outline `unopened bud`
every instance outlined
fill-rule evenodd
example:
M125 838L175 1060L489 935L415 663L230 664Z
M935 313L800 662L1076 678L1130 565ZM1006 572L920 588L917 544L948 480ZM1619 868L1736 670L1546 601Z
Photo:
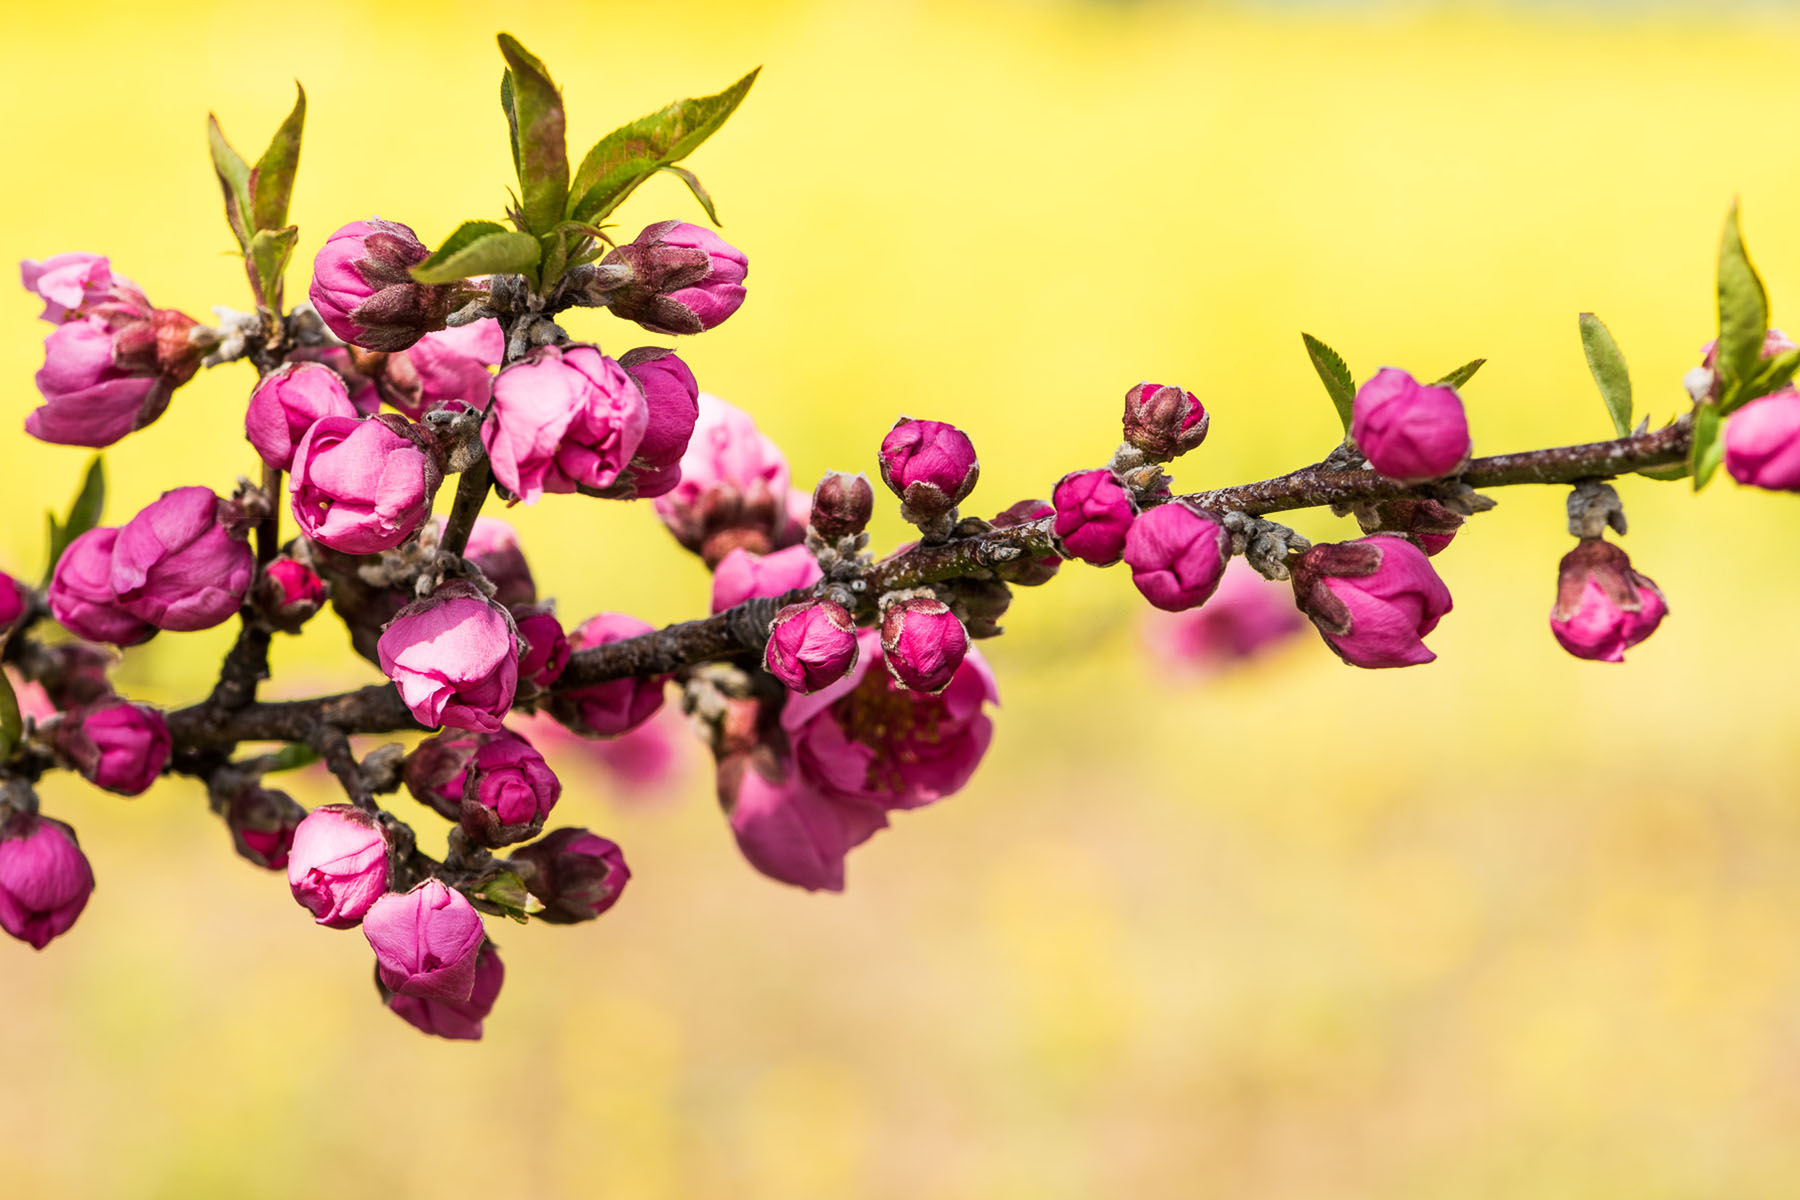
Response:
M1650 637L1668 611L1661 590L1647 577L1633 570L1626 552L1596 536L1582 539L1559 563L1558 594L1549 620L1554 637L1572 656L1595 661L1622 662L1625 650Z
M765 668L792 690L804 694L814 693L842 679L857 663L858 642L855 622L846 609L828 599L789 605L777 612L771 623L764 658Z
M257 866L278 871L286 867L297 827L306 816L306 811L285 792L253 785L242 789L228 802L225 818L238 854Z
M949 683L969 651L969 636L960 621L947 605L933 598L917 596L882 606L881 644L889 674L899 686L907 690L931 693L942 691Z
M884 438L878 455L883 482L902 500L902 516L911 523L922 524L946 515L971 493L979 476L979 465L972 443L966 434L949 423L901 418Z
M859 472L853 474L833 471L825 473L813 492L809 524L822 538L835 539L852 536L863 532L872 515L874 497L871 483L866 475Z
M1128 530L1123 557L1132 570L1134 585L1151 604L1166 611L1183 611L1203 604L1219 586L1232 548L1232 535L1214 514L1190 507L1182 501L1172 501L1141 514Z
M594 919L612 907L618 900L631 875L620 848L613 842L581 828L563 828L513 852L508 862L524 881L528 890L546 906L537 918L552 923L572 923Z
M296 633L325 603L328 592L325 583L312 568L292 558L282 557L269 564L252 589L251 599L256 608L273 627L288 633Z
M1167 461L1196 448L1205 440L1211 419L1202 404L1193 394L1178 387L1143 382L1126 392L1123 420L1124 438L1152 460Z

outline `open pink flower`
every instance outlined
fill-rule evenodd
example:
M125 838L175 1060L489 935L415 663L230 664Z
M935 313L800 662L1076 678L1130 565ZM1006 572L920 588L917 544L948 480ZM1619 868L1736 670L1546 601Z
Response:
M680 464L681 478L671 491L654 499L655 512L684 547L701 555L710 567L718 564L731 549L739 547L763 555L792 542L786 537L790 480L789 465L779 448L757 426L748 414L711 394L699 393L697 422Z
M485 319L468 324L427 333L410 347L387 358L375 383L381 399L416 421L433 405L457 400L478 411L487 409L494 379L491 369L503 361L506 340L497 320Z
M119 530L112 554L108 583L120 607L158 628L173 631L191 631L214 627L236 614L255 574L255 561L243 531L226 524L230 507L205 486L171 489L139 512Z
M767 555L756 554L740 547L730 550L714 570L711 606L715 614L752 598L781 596L792 590L811 587L824 577L813 554L805 546L793 546Z

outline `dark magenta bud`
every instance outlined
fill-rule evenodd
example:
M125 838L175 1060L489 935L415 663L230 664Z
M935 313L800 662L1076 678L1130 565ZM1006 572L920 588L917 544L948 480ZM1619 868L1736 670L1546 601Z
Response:
M545 905L545 910L535 916L550 923L572 923L594 919L615 905L631 875L620 848L613 842L581 828L561 828L514 852L508 861L531 893Z
M864 473L826 472L813 492L809 524L822 538L833 539L856 535L864 530L872 515L874 498L872 484Z
M1123 420L1124 439L1154 461L1167 461L1196 448L1205 440L1211 419L1202 404L1193 394L1178 387L1143 382L1126 392Z

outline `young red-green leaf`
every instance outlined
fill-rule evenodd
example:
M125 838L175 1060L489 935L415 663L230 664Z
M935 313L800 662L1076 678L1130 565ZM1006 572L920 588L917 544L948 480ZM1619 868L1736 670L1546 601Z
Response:
M678 101L607 134L589 150L576 172L570 189L569 218L596 223L612 212L638 185L662 168L674 164L701 145L737 108L761 71L757 67L725 91L711 96Z
M244 255L255 286L260 306L276 312L280 306L282 277L290 260L297 241L297 226L287 226L282 228L259 230L253 235Z
M530 914L543 910L543 904L530 895L522 880L516 873L502 870L473 892L471 898L484 900L501 914L521 924L528 923Z
M442 284L484 274L529 274L537 268L541 252L538 239L528 233L506 229L495 222L469 221L459 226L433 254L412 269L412 277L421 283Z
M503 71L500 89L500 101L509 125L509 138L516 176L519 170L520 158L518 127L518 118L514 86L511 70Z
M306 105L305 91L296 80L297 99L290 113L277 130L255 167L248 174L247 185L253 207L254 229L275 230L285 226L300 154Z
M1719 324L1716 364L1723 384L1722 405L1728 411L1742 401L1733 394L1758 373L1768 320L1767 296L1761 280L1749 259L1740 232L1738 206L1734 203L1728 216L1719 252L1717 285Z
M1302 332L1302 338L1310 359L1335 407L1346 433L1351 425L1353 405L1356 388L1353 376L1344 360L1330 347L1310 334Z
M1468 382L1485 363L1485 358L1478 358L1460 366L1436 380L1433 384L1441 386L1445 385L1458 389Z
M1724 441L1722 435L1722 414L1718 405L1708 403L1700 405L1695 409L1689 464L1693 477L1693 487L1696 492L1704 488L1723 461L1724 453Z
M249 167L225 138L215 115L208 114L208 138L210 154L223 194L228 222L240 247L248 246L252 208L249 185Z
M722 225L717 215L713 200L698 178L692 171L678 165L665 165L659 170L674 175L684 183L699 203L714 227Z
M4 673L0 671L0 761L8 759L23 738L23 721L17 700L10 682Z
M77 537L93 529L98 525L104 506L106 487L103 457L97 454L89 464L81 486L73 500L65 520L59 522L54 513L47 514L49 525L49 553L44 578L47 583L67 546Z
M570 180L565 138L565 120L561 95L543 63L509 34L498 34L499 46L507 65L510 84L503 83L503 100L510 94L509 120L514 130L515 159L527 228L534 233L545 233L563 218Z
M1759 361L1757 374L1742 390L1736 408L1750 400L1782 389L1790 384L1800 366L1800 350L1789 350Z
M1618 437L1628 436L1632 429L1632 391L1627 365L1620 349L1604 323L1594 313L1581 313L1578 318L1581 341L1588 366Z

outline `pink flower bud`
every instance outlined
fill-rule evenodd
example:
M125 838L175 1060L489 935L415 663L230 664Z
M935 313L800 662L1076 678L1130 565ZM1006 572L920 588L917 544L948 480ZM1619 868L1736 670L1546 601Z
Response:
M175 388L188 381L198 369L201 352L188 338L195 321L174 310L154 310L134 291L134 302L60 325L45 339L45 362L34 378L45 403L26 417L26 431L43 442L104 448L154 421L164 412Z
M737 546L762 555L780 547L787 522L786 502L790 488L789 467L779 448L763 434L746 413L708 393L698 395L698 418L688 448L680 461L681 479L671 491L654 499L655 511L683 546L701 555L711 567Z
M1724 432L1725 454L1724 465L1733 478L1741 484L1777 491L1800 491L1800 392L1791 387L1753 400L1728 418Z
M451 821L459 821L468 762L491 735L464 731L446 732L424 740L405 759L402 778L409 793L417 800Z
M608 737L624 733L643 723L659 709L664 701L665 676L649 678L624 678L584 688L553 693L549 708L558 721L580 735ZM655 631L650 624L620 613L600 613L580 625L570 642L576 652Z
M331 928L350 928L363 919L377 899L387 891L389 880L389 842L377 816L351 805L326 805L311 810L295 829L286 866L288 881L295 900L314 914L316 923Z
M713 613L722 612L752 598L763 597L775 598L797 589L810 588L824 577L813 554L803 546L793 546L770 554L759 555L740 548L731 550L718 564L714 572L711 604Z
M29 605L30 594L23 584L4 572L0 572L0 634L2 634L24 614Z
M236 614L255 573L255 560L241 529L235 531L225 523L229 507L207 487L193 486L169 490L120 528L112 553L108 583L121 608L159 628L172 631L190 631L214 627Z
M1193 394L1178 387L1143 382L1128 390L1125 399L1123 422L1125 440L1155 461L1167 461L1196 448L1203 442L1209 429L1210 417L1202 404Z
M846 609L828 599L788 605L777 612L772 621L764 659L765 668L794 692L813 693L838 681L856 664L859 649L855 622Z
M394 352L406 349L427 332L443 329L452 303L453 288L448 285L422 285L410 278L410 268L425 260L431 253L404 224L373 218L344 226L331 235L315 259L309 298L325 323L341 340L365 349Z
M387 627L376 644L380 668L395 684L412 715L429 729L445 726L487 733L497 732L513 701L518 677L518 637L508 614L467 581L454 580L440 586L432 595L404 607Z
M129 796L146 791L171 760L172 737L161 714L149 707L130 703L116 696L105 698L67 715L56 727L54 741L59 756L91 783L107 791Z
M285 792L258 786L246 786L228 801L225 816L237 854L257 866L277 871L286 867L298 825L307 815L306 811Z
M1560 561L1557 600L1549 618L1553 635L1568 653L1585 660L1623 662L1624 651L1651 636L1667 612L1666 600L1654 581L1632 569L1625 551L1599 538L1584 538Z
M246 415L246 435L265 465L282 472L292 468L296 447L315 421L325 417L355 418L357 414L343 379L335 370L317 363L288 363L263 378L252 394Z
M1779 329L1767 328L1760 357L1766 359L1797 348L1795 343ZM1702 367L1709 372L1716 366L1717 354L1717 344L1716 339L1705 343L1702 348L1703 358Z
M475 518L463 556L476 564L495 589L494 599L507 607L536 603L535 582L513 527L501 519L485 515Z
M491 1012L504 982L504 968L493 942L484 942L478 952L471 991L468 999L460 1001L424 998L400 994L389 989L382 980L381 967L377 967L377 985L385 1004L397 1015L421 1031L430 1035L455 1040L479 1040L483 1033L483 1022Z
M429 879L405 893L387 893L374 902L363 921L363 932L376 954L381 985L402 995L450 1003L468 1002L473 992L477 955L485 938L480 916L462 893L449 888L436 879Z
M484 740L467 762L460 808L460 825L475 843L489 848L534 837L561 795L561 783L541 755L526 739L503 729Z
M0 823L0 929L39 950L72 926L84 908L94 888L94 875L71 827L61 822L21 812Z
M883 440L878 457L882 479L903 502L902 516L915 523L928 521L947 514L973 490L979 475L979 465L970 439L959 429L947 423L903 418L897 422Z
M123 647L141 643L156 633L156 627L124 609L110 583L113 551L120 532L117 528L99 527L80 535L71 542L57 562L46 597L54 618L77 637Z
M113 274L107 257L81 252L66 252L41 260L25 260L20 263L22 285L43 299L46 304L40 318L57 325L84 316L89 307L114 299L118 290L135 287L130 281Z
M1120 561L1124 552L1127 534L1136 515L1137 507L1132 495L1108 469L1076 471L1063 477L1054 488L1052 498L1055 510L1054 532L1071 555L1096 566L1107 566Z
M644 437L628 467L606 494L614 498L650 498L666 494L681 480L681 460L690 443L698 415L697 384L689 368L670 350L652 347L630 350L619 361L640 387L645 398L648 416Z
M551 605L519 605L510 608L518 633L524 645L519 664L519 676L541 688L551 687L567 665L571 652L569 641Z
M770 878L809 890L843 891L846 854L888 824L885 810L874 801L831 798L798 777L783 779L768 775L753 756L740 756L720 766L719 793L740 851L753 867Z
M355 413L360 416L371 416L379 411L381 399L374 376L383 373L388 356L378 352L368 352L333 343L315 346L300 346L289 349L285 355L290 362L308 362L325 366L335 372L344 384Z
M815 488L810 501L808 523L819 536L829 539L837 539L862 533L872 515L874 498L871 484L866 475L860 473L827 472Z
M1313 546L1291 566L1297 604L1318 628L1329 646L1347 663L1367 668L1398 667L1432 662L1436 656L1421 641L1453 607L1450 593L1418 547L1398 535L1379 534L1348 542Z
M588 344L563 348L546 345L504 368L494 381L491 411L480 432L496 477L514 496L531 505L544 493L571 493L580 488L603 489L612 485L636 453L647 429L648 410L642 389L619 364Z
M1177 614L1151 613L1144 633L1159 668L1188 668L1202 674L1246 662L1305 629L1307 622L1294 607L1292 589L1268 581L1241 559L1227 566L1220 588L1204 606Z
M742 283L747 273L747 257L708 229L672 220L647 226L633 242L616 248L602 260L602 267L626 268L628 282L608 290L606 302L616 316L634 321L652 332L673 335L700 333L722 323L740 307L746 294Z
M1357 521L1365 533L1388 532L1404 534L1421 547L1428 556L1435 556L1449 545L1466 519L1436 500L1405 497L1357 509Z
M323 579L308 566L292 558L282 557L267 565L253 588L252 600L259 612L276 628L289 633L295 633L318 612L327 599L327 589Z
M960 620L943 602L927 597L913 597L894 603L884 604L882 611L881 644L888 672L901 688L916 692L937 693L946 687L962 663L969 649L969 638Z
M1408 372L1395 368L1383 368L1359 389L1354 399L1351 437L1378 473L1409 484L1454 475L1467 461L1472 447L1464 407L1454 388L1446 385L1421 385Z
M616 904L631 874L619 845L582 828L565 828L556 830L528 846L515 850L508 862L525 883L529 891L546 906L535 918L552 923L573 923L595 919Z
M493 378L490 368L503 362L506 339L497 320L489 318L426 334L410 347L385 359L374 383L381 399L416 421L430 408L457 400L478 411L486 409L490 400Z
M1132 571L1134 584L1151 605L1175 613L1204 604L1218 587L1231 552L1232 536L1214 514L1189 507L1184 501L1176 500L1142 513L1129 528L1123 558Z
M1023 586L1041 586L1055 577L1063 560L1059 556L1051 555L1038 559L1016 560L999 568L997 572L1006 582ZM1055 509L1047 501L1036 499L1018 501L995 516L990 523L996 528L1009 528L1055 515Z
M302 531L316 542L348 554L370 554L393 548L411 536L427 516L443 474L436 460L405 433L401 417L368 418L326 417L311 425L295 451L291 484L292 511Z

